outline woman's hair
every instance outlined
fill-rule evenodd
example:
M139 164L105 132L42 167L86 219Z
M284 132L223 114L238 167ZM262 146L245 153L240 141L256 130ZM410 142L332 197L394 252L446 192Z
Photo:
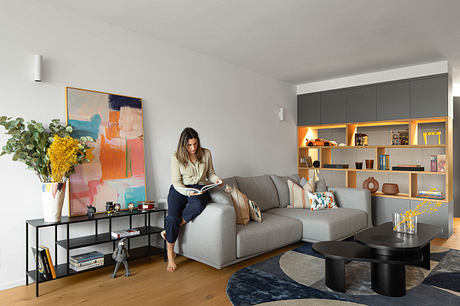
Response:
M204 154L204 150L202 148L200 144L200 140L198 134L193 128L187 127L182 132L180 136L178 144L176 153L176 157L179 163L185 166L186 164L189 159L187 148L188 143L190 139L197 139L197 149L196 153L197 159L198 161L202 161L202 158Z

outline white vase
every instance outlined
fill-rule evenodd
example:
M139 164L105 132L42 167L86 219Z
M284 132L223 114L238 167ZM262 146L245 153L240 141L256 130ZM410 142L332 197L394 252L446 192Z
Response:
M65 194L66 182L62 183L41 183L41 188L42 202L43 208L44 222L59 222L61 219L62 210Z

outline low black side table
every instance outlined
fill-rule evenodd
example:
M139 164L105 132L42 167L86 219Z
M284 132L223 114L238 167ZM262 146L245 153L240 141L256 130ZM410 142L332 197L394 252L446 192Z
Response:
M163 241L163 249L158 248L151 246L151 235L160 233L165 228L166 209L154 209L145 212L136 210L132 211L121 211L117 214L97 213L91 220L87 216L69 217L63 216L60 222L54 223L47 223L42 219L26 220L26 257L25 261L26 273L26 285L29 285L29 277L36 283L36 296L39 297L39 283L45 282L51 280L43 278L38 271L38 257L35 258L35 270L29 270L28 260L29 252L29 225L35 229L35 247L37 251L40 245L39 233L41 228L54 227L54 236L55 244L54 263L56 274L56 279L76 274L85 272L115 264L110 254L104 254L104 265L94 268L78 272L69 268L70 254L70 250L99 244L112 242L112 248L114 251L116 242L122 238L116 239L111 237L112 225L112 219L123 217L129 217L129 228L132 228L132 217L138 215L144 215L144 226L135 228L140 229L140 234L126 238L130 238L144 236L148 236L148 245L132 249L130 247L130 240L128 239L128 248L130 252L129 260L132 260L157 254L163 254L164 260L167 261L166 246L166 241ZM70 238L70 224L81 223L83 222L94 222L94 235L90 235L74 238ZM152 226L150 218L153 213L163 213L163 227ZM66 263L62 264L58 264L57 246L66 249ZM98 220L108 220L109 226L109 232L98 233ZM66 225L66 238L62 240L58 240L58 226Z

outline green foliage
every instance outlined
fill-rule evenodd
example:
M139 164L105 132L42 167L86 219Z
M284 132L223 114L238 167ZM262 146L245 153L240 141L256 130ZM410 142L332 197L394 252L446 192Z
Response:
M53 140L54 134L63 137L69 136L73 129L70 125L62 125L59 119L53 119L46 129L42 123L36 122L35 120L25 123L23 118L19 117L15 119L5 116L0 116L0 125L4 127L9 138L6 143L2 148L0 156L7 154L12 154L12 160L22 162L26 164L28 169L33 170L39 177L42 182L49 182L51 177L51 171L49 159L47 151ZM80 138L81 148L84 154L77 159L79 163L87 162L86 156L87 142L94 142L94 139L88 136Z

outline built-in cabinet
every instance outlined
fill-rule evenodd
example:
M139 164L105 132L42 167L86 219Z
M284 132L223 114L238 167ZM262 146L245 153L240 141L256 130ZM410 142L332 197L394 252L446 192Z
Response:
M298 95L298 109L297 118L298 126L322 124L326 124L376 121L415 118L420 118L448 116L448 90L449 78L447 74L398 81L388 82L350 88Z

